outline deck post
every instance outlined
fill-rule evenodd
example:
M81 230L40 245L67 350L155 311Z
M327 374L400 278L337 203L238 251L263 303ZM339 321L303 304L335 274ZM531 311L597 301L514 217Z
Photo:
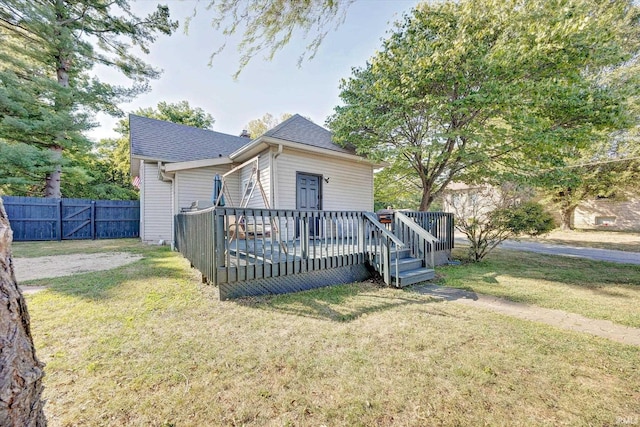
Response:
M309 218L308 214L301 215L300 237L301 257L304 260L308 259L309 249L310 230L309 223Z
M225 234L224 225L225 215L215 209L213 212L214 219L213 236L212 236L214 244L214 265L213 272L217 271L217 267L225 267ZM216 284L217 278L217 272L216 277L212 278Z
M360 253L364 253L365 251L365 224L364 217L361 213L359 216L358 214L358 224L357 222L358 228L358 252Z
M383 276L384 282L389 285L391 285L390 257L390 253L391 243L388 239L382 239L382 254Z

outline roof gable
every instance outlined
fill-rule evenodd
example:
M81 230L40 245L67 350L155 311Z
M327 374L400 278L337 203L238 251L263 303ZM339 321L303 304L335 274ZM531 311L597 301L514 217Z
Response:
M170 162L181 162L205 159L210 159L227 156L250 142L248 138L235 136L213 131L130 114L129 116L130 132L131 155L147 159Z
M333 142L332 133L326 129L297 114L296 114L263 134L264 136L289 141L301 144L330 150L350 154L356 154L355 150L339 146Z

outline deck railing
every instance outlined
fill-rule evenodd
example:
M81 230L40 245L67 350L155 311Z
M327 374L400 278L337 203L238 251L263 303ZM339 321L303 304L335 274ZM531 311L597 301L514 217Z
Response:
M216 267L215 258L215 253L216 249L214 244L215 238L214 232L215 216L214 208L207 209L193 212L180 213L174 217L174 222L175 236L174 241L175 247L184 257L190 261L191 265L201 272L203 281L213 281L215 278L215 271Z
M205 281L216 284L239 282L276 277L367 263L380 273L386 283L391 284L391 276L398 276L398 257L393 257L393 251L404 247L408 241L411 251L424 257L430 252L433 260L433 249L447 244L446 240L434 241L419 231L420 221L428 221L431 226L439 224L443 215L423 218L415 213L396 214L396 236L377 220L374 214L358 211L314 211L226 208L217 207L191 212L183 212L175 216L175 246L202 274ZM450 236L436 227L441 236Z
M365 262L365 220L362 212L352 211L311 211L223 208L218 207L194 212L184 212L175 216L176 246L209 281L215 283L228 283L287 275L357 264Z
M435 267L434 249L438 239L416 223L413 219L401 212L394 213L394 227L395 233L407 247L411 256L424 262L425 266ZM430 262L427 261L429 258Z
M398 277L399 271L399 256L392 256L394 250L402 249L405 246L402 240L389 231L385 225L379 222L374 214L365 212L363 215L366 221L367 238L366 251L367 260L370 264L382 277L386 284L391 285L391 277L393 272L395 277Z
M417 224L428 232L438 240L434 244L435 251L449 251L454 248L454 222L452 213L436 212L408 211L403 211L402 214L412 219Z
M217 236L216 248L225 248L224 255L218 254L217 280L228 283L240 281L281 276L339 267L364 262L364 241L359 236L363 228L361 212L352 211L313 211L216 208Z

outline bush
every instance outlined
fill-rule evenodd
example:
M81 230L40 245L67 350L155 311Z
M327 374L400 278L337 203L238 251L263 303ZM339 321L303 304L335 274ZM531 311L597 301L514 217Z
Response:
M447 199L448 204L454 213L456 229L464 233L470 242L469 255L470 260L474 262L480 261L498 245L506 239L516 239L521 235L539 236L550 232L555 226L553 217L538 203L522 200L530 198L527 192L517 186L505 184L499 187L485 185L473 188L462 196L450 195Z
M505 215L505 225L512 234L513 238L521 235L538 236L546 234L553 230L556 226L554 219L551 214L546 211L539 203L531 202L526 202L517 206L503 210L503 215Z

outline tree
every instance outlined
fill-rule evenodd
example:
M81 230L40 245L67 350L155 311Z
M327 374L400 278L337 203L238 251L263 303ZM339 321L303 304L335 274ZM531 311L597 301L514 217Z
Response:
M420 203L420 184L415 175L403 169L398 169L393 164L378 171L374 175L374 210L384 209L390 206L396 209L409 209L416 210Z
M2 200L0 197L0 340L2 347L0 354L0 425L9 427L36 426L46 426L46 419L44 415L42 395L43 387L42 383L44 364L37 359L30 329L30 320L25 300L16 282L11 256L12 233Z
M170 34L178 25L170 20L168 7L159 5L156 11L143 18L135 16L131 11L127 0L104 1L92 0L77 2L66 0L54 0L39 2L24 0L4 0L0 6L0 106L0 142L3 153L29 152L34 162L33 168L23 162L14 166L17 171L22 171L21 179L27 184L43 189L45 197L61 197L62 166L67 165L72 155L89 151L90 144L82 133L93 126L91 112L102 111L116 115L121 113L117 105L149 89L146 81L159 76L159 72L136 56L136 48L145 53L158 34ZM133 81L133 86L128 88L116 86L100 81L90 71L98 65L115 69ZM33 175L41 173L41 169L47 169L46 176L40 176L40 183Z
M132 113L137 115L171 122L204 129L211 129L215 121L211 115L199 107L191 107L188 101L184 100L174 103L169 103L162 101L158 103L156 109L151 107L139 109Z
M123 188L133 190L130 181L130 156L129 133L129 117L119 120L114 130L119 134L118 138L102 139L98 144L98 156L97 167L108 170L114 182L118 184ZM215 121L211 115L199 107L192 107L186 100L175 103L159 102L156 108L151 107L138 109L132 113L137 115L205 129L211 129Z
M623 106L630 93L639 91L631 84L603 85L597 76L623 65L638 54L638 8L630 1L573 0L565 2L561 9L554 1L526 2L484 0L479 3L470 1L421 4L400 23L366 67L353 70L353 76L341 82L341 96L343 103L327 121L339 143L354 145L360 154L389 162L397 169L411 171L419 181L422 193L420 210L426 210L452 180L473 181L510 179L558 163L566 152L589 144L597 132L629 125L628 115Z
M566 161L567 165L545 171L535 179L544 200L549 202L559 210L561 219L561 228L565 231L573 228L572 220L575 210L581 202L591 199L603 198L615 201L623 201L640 193L636 183L640 181L640 157L626 157L615 151L611 151L598 155L592 152Z
M223 29L223 34L228 37L234 35L238 32L243 32L238 49L241 53L240 64L235 76L236 78L245 66L258 54L266 51L268 60L273 59L275 53L288 44L296 30L302 30L304 39L311 36L311 40L306 49L298 59L299 65L307 55L309 60L313 58L327 33L327 27L333 24L337 27L344 21L348 8L356 0L315 0L309 1L287 0L254 0L246 2L235 0L209 0L207 8L214 11L212 25L216 30ZM214 57L226 47L224 43L211 56L210 65Z
M502 242L507 239L513 239L523 235L538 236L548 233L556 227L553 218L540 204L528 200L527 192L515 185L506 183L499 187L487 185L480 185L463 194L450 192L445 195L445 200L454 215L454 222L456 229L465 234L470 243L468 254L471 262L479 262Z
M628 129L611 133L603 133L597 141L585 148L566 153L560 165L543 171L532 179L532 183L536 184L545 201L549 202L559 210L561 218L561 227L566 230L571 228L575 209L581 202L591 199L605 198L610 200L621 201L640 195L640 190L636 184L640 179L640 105L638 97L630 96L625 107L635 119L636 125ZM616 84L616 80L622 79L635 85L640 85L640 63L635 59L612 74L606 75L606 85Z
M289 113L285 113L281 115L279 119L275 117L270 113L266 113L262 118L252 120L247 124L246 128L251 138L256 138L260 136L280 123L293 116Z

